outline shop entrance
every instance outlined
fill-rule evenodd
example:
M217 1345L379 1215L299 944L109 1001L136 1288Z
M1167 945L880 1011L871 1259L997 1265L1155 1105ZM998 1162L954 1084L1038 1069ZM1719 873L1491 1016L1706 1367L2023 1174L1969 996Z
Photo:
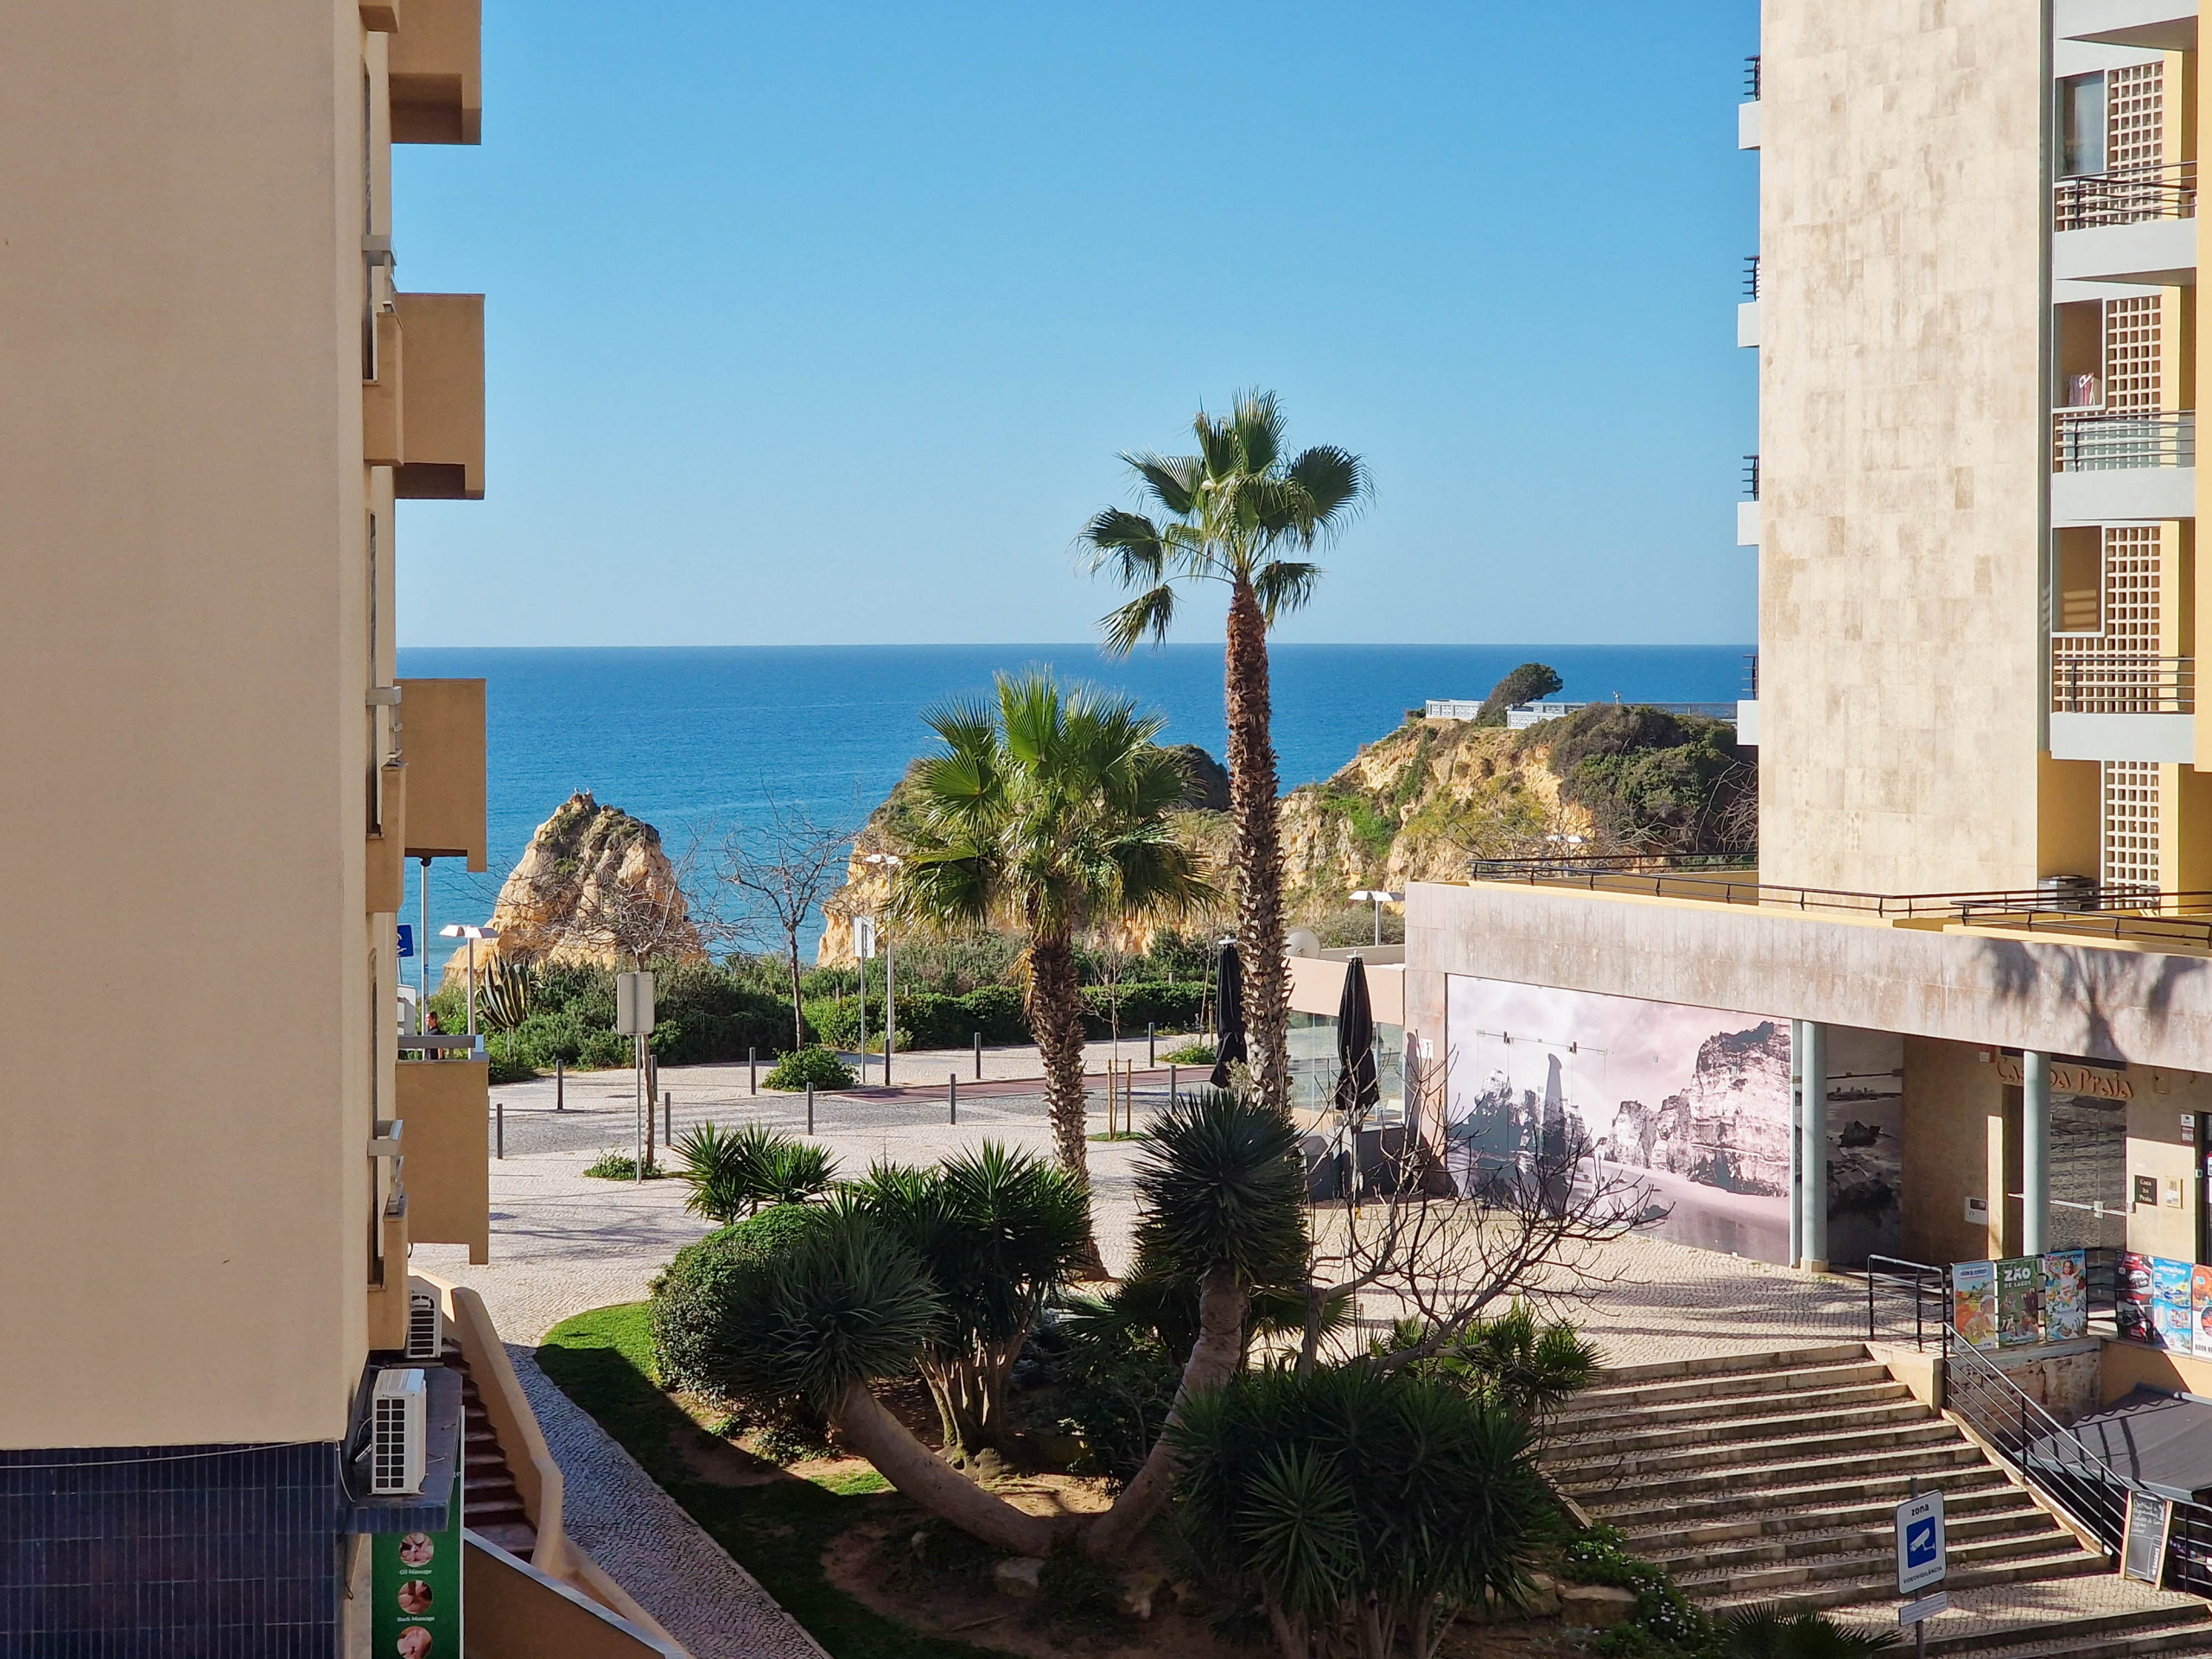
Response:
M2050 1249L2100 1248L2125 1249L2127 1243L2126 1134L2125 1103L2069 1095L2053 1095L2050 1109L2050 1207L2046 1232Z

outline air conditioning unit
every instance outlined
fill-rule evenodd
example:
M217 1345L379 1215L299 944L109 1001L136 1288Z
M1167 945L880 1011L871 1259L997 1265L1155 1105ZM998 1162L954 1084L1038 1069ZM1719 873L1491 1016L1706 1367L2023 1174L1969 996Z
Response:
M378 1371L371 1400L371 1492L378 1495L420 1494L426 1477L428 1395L424 1372L419 1369L390 1369Z
M404 1353L409 1360L435 1363L442 1360L445 1332L441 1299L435 1288L424 1280L411 1277L409 1281L409 1314Z

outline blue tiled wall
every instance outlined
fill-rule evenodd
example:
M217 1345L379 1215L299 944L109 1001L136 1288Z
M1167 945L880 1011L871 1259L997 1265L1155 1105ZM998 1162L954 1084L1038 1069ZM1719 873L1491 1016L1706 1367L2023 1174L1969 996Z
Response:
M338 1650L340 1480L336 1445L111 1448L0 1452L0 1659L333 1659Z

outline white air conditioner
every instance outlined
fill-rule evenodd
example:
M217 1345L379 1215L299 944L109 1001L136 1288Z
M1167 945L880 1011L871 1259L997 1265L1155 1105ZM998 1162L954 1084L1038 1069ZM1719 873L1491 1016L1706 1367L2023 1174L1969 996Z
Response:
M435 1364L442 1360L445 1332L441 1300L435 1288L422 1278L409 1278L409 1314L404 1351L406 1358Z
M372 1396L371 1492L378 1495L420 1494L425 1482L427 1444L427 1388L423 1371L419 1369L388 1369L378 1372Z

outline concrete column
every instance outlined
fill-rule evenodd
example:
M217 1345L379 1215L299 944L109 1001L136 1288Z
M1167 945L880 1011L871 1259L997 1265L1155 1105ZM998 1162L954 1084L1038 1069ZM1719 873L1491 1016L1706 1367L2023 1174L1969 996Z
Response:
M2023 1054L2021 1130L2022 1221L2020 1253L2026 1255L2039 1255L2048 1249L2048 1224L2050 1211L2050 1064L2047 1052L2027 1052Z
M1802 1021L1800 1026L1803 1037L1800 1091L1802 1127L1801 1188L1802 1211L1800 1225L1800 1266L1810 1272L1825 1272L1827 1268L1826 1028L1820 1022Z
M1788 1261L1792 1267L1797 1266L1802 1258L1803 1185L1803 1100L1802 1085L1805 1021L1791 1021L1790 1071L1789 1219Z

